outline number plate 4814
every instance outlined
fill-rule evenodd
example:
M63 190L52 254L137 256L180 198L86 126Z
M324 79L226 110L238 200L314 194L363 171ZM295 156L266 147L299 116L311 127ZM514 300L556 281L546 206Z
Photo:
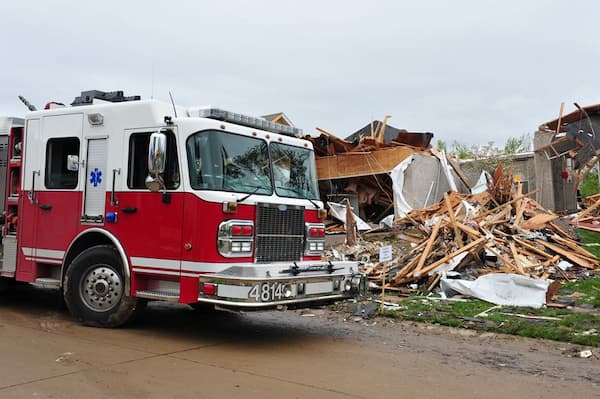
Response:
M268 302L278 300L284 298L285 286L281 283L262 283L258 284L254 284L248 294L248 298L252 298L258 302Z

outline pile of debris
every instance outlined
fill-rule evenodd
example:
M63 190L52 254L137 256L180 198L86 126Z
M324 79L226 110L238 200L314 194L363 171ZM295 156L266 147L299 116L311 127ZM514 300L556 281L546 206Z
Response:
M568 220L569 223L579 228L596 232L600 232L600 193L586 198L582 201L582 205L586 208L584 210L578 213Z
M510 273L542 280L562 278L572 279L598 271L599 263L593 255L580 246L579 238L573 228L557 215L545 209L530 197L533 193L522 194L520 184L513 190L512 175L504 176L499 167L488 191L475 195L460 194L456 192L445 193L443 201L425 209L412 211L403 218L394 221L394 230L411 243L406 251L396 250L392 262L371 262L382 243L358 250L354 248L336 248L338 253L354 254L357 259L363 261L363 270L368 276L373 286L393 290L411 283L425 284L428 290L434 289L443 274L460 271L461 275L473 278L492 273Z

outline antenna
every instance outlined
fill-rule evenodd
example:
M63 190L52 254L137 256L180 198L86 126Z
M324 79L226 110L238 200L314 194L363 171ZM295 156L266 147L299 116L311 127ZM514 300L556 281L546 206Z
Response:
M151 99L155 98L154 97L154 85L155 81L154 68L154 64L152 64L151 75Z
M177 113L173 98L172 93L171 95L171 91L169 91L169 95L173 108L175 117L177 118Z
M37 109L35 106L30 103L29 102L26 98L20 95L18 97L25 106L31 111L36 111Z

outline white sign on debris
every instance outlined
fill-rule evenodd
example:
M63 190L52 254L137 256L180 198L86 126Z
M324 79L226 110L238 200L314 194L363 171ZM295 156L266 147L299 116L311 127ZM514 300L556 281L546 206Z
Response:
M379 253L379 260L380 262L391 261L392 259L392 246L384 246L380 248Z

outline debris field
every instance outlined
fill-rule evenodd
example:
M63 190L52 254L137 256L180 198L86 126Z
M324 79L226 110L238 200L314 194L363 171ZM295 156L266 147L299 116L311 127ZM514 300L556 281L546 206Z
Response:
M395 220L392 231L401 238L390 242L360 242L354 246L339 245L332 251L334 257L352 257L361 261L363 271L368 275L372 288L402 291L404 286L411 284L419 284L431 291L438 283L443 273L454 271L472 278L491 273L509 273L540 279L574 279L588 277L599 270L600 264L593 254L585 250L572 224L577 224L579 220L566 218L545 209L531 197L535 192L523 193L521 184L514 186L511 172L505 173L499 165L487 190L477 195L463 194L451 191L445 194L442 201L425 209L411 211L403 217ZM391 261L377 262L379 247L392 244L394 256ZM584 220L600 207L600 199L594 205L578 215Z

